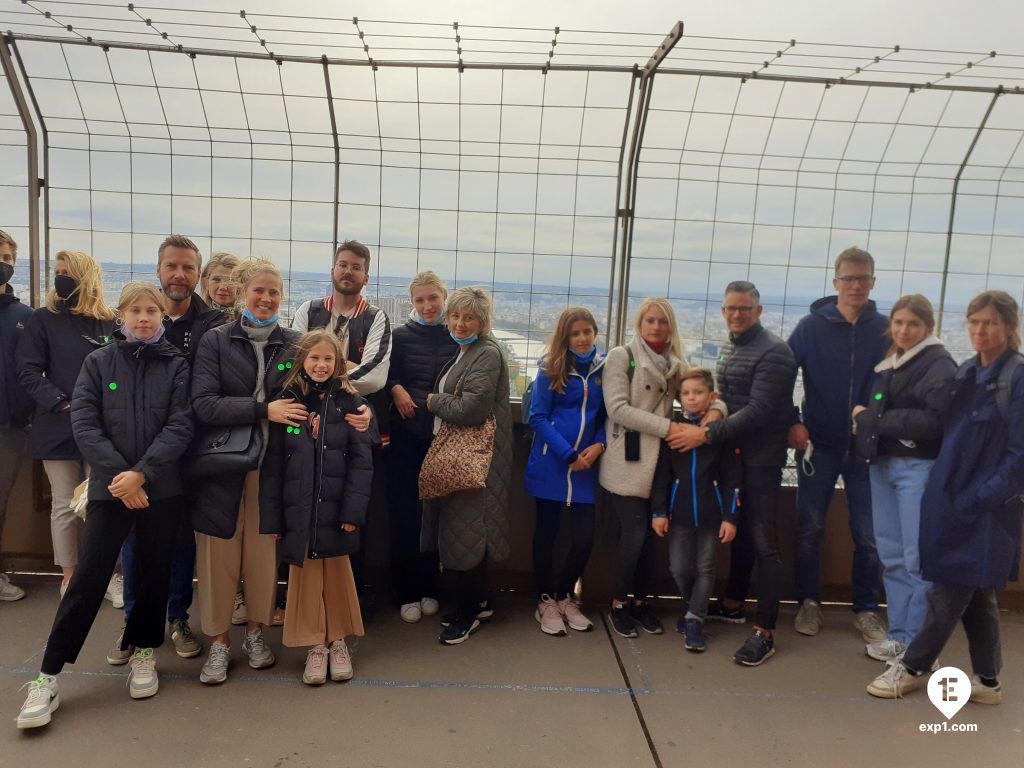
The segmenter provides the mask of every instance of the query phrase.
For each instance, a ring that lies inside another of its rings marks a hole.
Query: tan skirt
[[[352,568],[348,555],[321,559],[305,559],[303,567],[290,566],[286,609],[282,643],[288,647],[303,647],[329,643],[350,636],[364,636],[364,630]]]

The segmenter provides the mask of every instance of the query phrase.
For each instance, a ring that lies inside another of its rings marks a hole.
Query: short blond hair
[[[471,313],[480,321],[481,327],[478,335],[483,336],[490,333],[492,325],[493,302],[489,293],[481,287],[475,286],[459,287],[451,293],[448,299],[446,308],[449,318],[453,312],[464,313]]]
[[[0,228],[0,246],[6,245],[10,246],[16,259],[17,256],[17,251],[18,247],[16,242],[10,234]]]
[[[284,282],[282,274],[276,265],[267,258],[250,258],[240,262],[232,271],[230,279],[240,287],[240,294],[245,291],[252,279],[261,274],[272,274],[279,280],[283,291]]]
[[[431,286],[436,288],[447,297],[448,293],[447,287],[441,278],[432,271],[428,270],[419,272],[412,280],[409,285],[409,292],[411,297],[414,288],[426,286]]]
[[[122,310],[129,306],[142,300],[150,300],[166,312],[166,300],[164,294],[152,283],[140,281],[133,281],[128,283],[123,287],[118,300],[117,309]]]

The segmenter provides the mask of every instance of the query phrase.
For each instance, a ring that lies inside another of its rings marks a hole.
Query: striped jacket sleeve
[[[386,384],[390,365],[391,339],[390,321],[383,310],[378,310],[368,333],[363,351],[361,364],[350,372],[349,377],[358,394],[366,396],[383,389]]]

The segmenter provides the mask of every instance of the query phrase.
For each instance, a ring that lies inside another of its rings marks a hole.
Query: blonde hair
[[[232,271],[230,280],[240,286],[239,297],[241,299],[250,282],[258,275],[271,274],[277,278],[283,290],[284,283],[281,271],[267,258],[250,258],[240,262]]]
[[[163,293],[152,283],[139,281],[133,281],[128,283],[123,287],[118,300],[117,309],[120,311],[133,304],[146,299],[150,300],[166,313],[166,299]]]
[[[0,228],[0,246],[7,245],[11,246],[15,259],[17,256],[17,251],[18,247],[16,242],[11,235]]]
[[[591,312],[585,308],[579,307],[573,307],[565,310],[559,316],[556,326],[549,339],[547,353],[544,360],[544,371],[550,382],[550,389],[559,394],[564,394],[565,388],[568,382],[569,368],[569,334],[573,325],[579,321],[584,321],[593,327],[596,337],[598,330],[597,324]]]
[[[226,268],[233,273],[234,268],[238,266],[240,262],[239,258],[233,254],[226,252],[216,252],[211,255],[210,259],[203,268],[200,275],[200,296],[205,302],[209,303],[213,301],[209,291],[208,279],[213,270],[220,267]],[[237,290],[236,292],[236,304],[237,302]]]
[[[483,336],[490,333],[492,324],[493,302],[489,293],[482,288],[475,286],[457,288],[451,293],[448,299],[446,308],[449,318],[453,312],[463,313],[467,312],[472,314],[480,321],[481,327],[478,335]]]
[[[431,286],[437,288],[446,298],[448,295],[448,290],[446,285],[437,274],[432,271],[427,270],[418,273],[412,280],[409,285],[410,298],[414,288],[426,286]]]
[[[98,320],[113,320],[115,314],[106,302],[103,291],[103,275],[101,267],[90,255],[80,251],[61,250],[56,255],[56,260],[65,260],[68,276],[76,280],[77,286],[73,294],[78,296],[76,304],[70,311],[74,314]],[[56,295],[56,289],[51,289],[47,294],[45,304],[46,308],[53,313],[60,313],[59,304],[65,301]]]
[[[667,356],[674,356],[685,364],[686,360],[679,335],[677,321],[673,307],[666,298],[656,297],[649,297],[644,299],[637,311],[634,323],[635,336],[642,339],[641,329],[643,317],[654,307],[662,311],[668,321],[670,330],[668,346],[663,353]]]
[[[340,380],[340,389],[353,395],[357,393],[348,376],[345,355],[340,341],[334,332],[325,328],[308,331],[299,340],[295,348],[293,368],[283,381],[282,388],[286,389],[292,387],[299,389],[304,396],[308,395],[310,387],[301,374],[304,370],[304,364],[312,349],[321,344],[325,344],[331,347],[335,354],[335,366],[330,378]]]
[[[708,389],[710,393],[715,391],[714,377],[711,370],[705,367],[692,367],[685,370],[681,375],[679,385],[681,389],[683,382],[694,380],[700,380]]]
[[[1000,290],[990,290],[977,295],[969,304],[965,317],[967,318],[988,307],[993,309],[1007,327],[1008,345],[1011,350],[1019,352],[1021,348],[1020,310],[1016,300],[1009,294]]]

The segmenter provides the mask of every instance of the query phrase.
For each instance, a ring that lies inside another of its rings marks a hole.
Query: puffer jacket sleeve
[[[972,507],[976,510],[1001,507],[1024,490],[1024,364],[1015,371],[1012,383],[1008,417],[1008,437],[1006,449],[1000,462],[989,477],[976,488]]]
[[[431,396],[429,410],[443,420],[459,426],[478,426],[484,423],[493,410],[494,398],[502,368],[501,353],[496,346],[487,346],[464,373],[458,387],[460,394],[436,393]]]
[[[925,408],[897,408],[884,411],[878,421],[878,436],[886,438],[916,440],[928,440],[942,438],[945,415],[952,395],[951,383],[956,373],[956,365],[951,357],[944,356],[935,360],[931,366],[923,374],[914,387],[916,399],[925,404]],[[862,422],[858,419],[858,432]]]
[[[771,425],[778,416],[780,409],[788,409],[792,400],[792,394],[796,373],[796,367],[791,350],[786,345],[776,344],[769,348],[755,364],[748,403],[724,419],[709,425],[713,442],[732,442],[745,433]]]
[[[723,445],[719,460],[718,479],[723,511],[722,520],[738,525],[741,507],[741,491],[743,480],[743,466],[741,453],[739,447],[734,444]]]
[[[64,407],[70,393],[64,393],[48,378],[44,375],[49,367],[49,346],[47,330],[44,323],[39,319],[39,312],[48,310],[37,310],[27,324],[20,337],[16,350],[16,363],[18,374],[18,380],[25,392],[40,406],[50,412],[55,412]]]
[[[529,425],[545,444],[562,460],[566,461],[576,453],[573,447],[552,425],[552,418],[556,394],[552,388],[550,380],[541,366],[535,381],[529,416]]]
[[[128,461],[123,457],[108,436],[104,425],[102,411],[102,377],[97,356],[95,352],[86,358],[77,379],[72,401],[71,421],[74,437],[85,461],[93,468],[103,473],[113,476],[129,469]]]
[[[672,510],[670,509],[671,489],[673,484],[672,469],[672,451],[666,444],[662,444],[651,490],[650,497],[652,516],[656,518],[669,517]]]
[[[267,403],[258,403],[253,396],[225,396],[221,394],[223,373],[221,356],[222,348],[221,330],[215,330],[204,335],[197,351],[192,381],[192,406],[196,416],[202,423],[214,425],[227,425],[251,423],[267,417]]]
[[[270,423],[268,445],[260,467],[259,493],[260,515],[260,533],[266,535],[284,535],[284,480],[286,451],[285,436],[285,425]]]
[[[370,435],[350,428],[347,431],[347,449],[345,493],[340,513],[341,522],[362,527],[365,523],[372,488],[373,474],[373,462]]]
[[[188,448],[194,435],[194,425],[189,399],[189,365],[186,358],[174,358],[174,367],[171,384],[172,388],[166,423],[142,456],[132,469],[143,474],[148,482],[152,482],[163,472],[177,463]]]
[[[628,372],[628,354],[625,347],[615,347],[609,353],[604,368],[603,386],[605,407],[609,418],[627,429],[664,438],[668,433],[671,421],[667,418],[630,405],[630,384]]]

